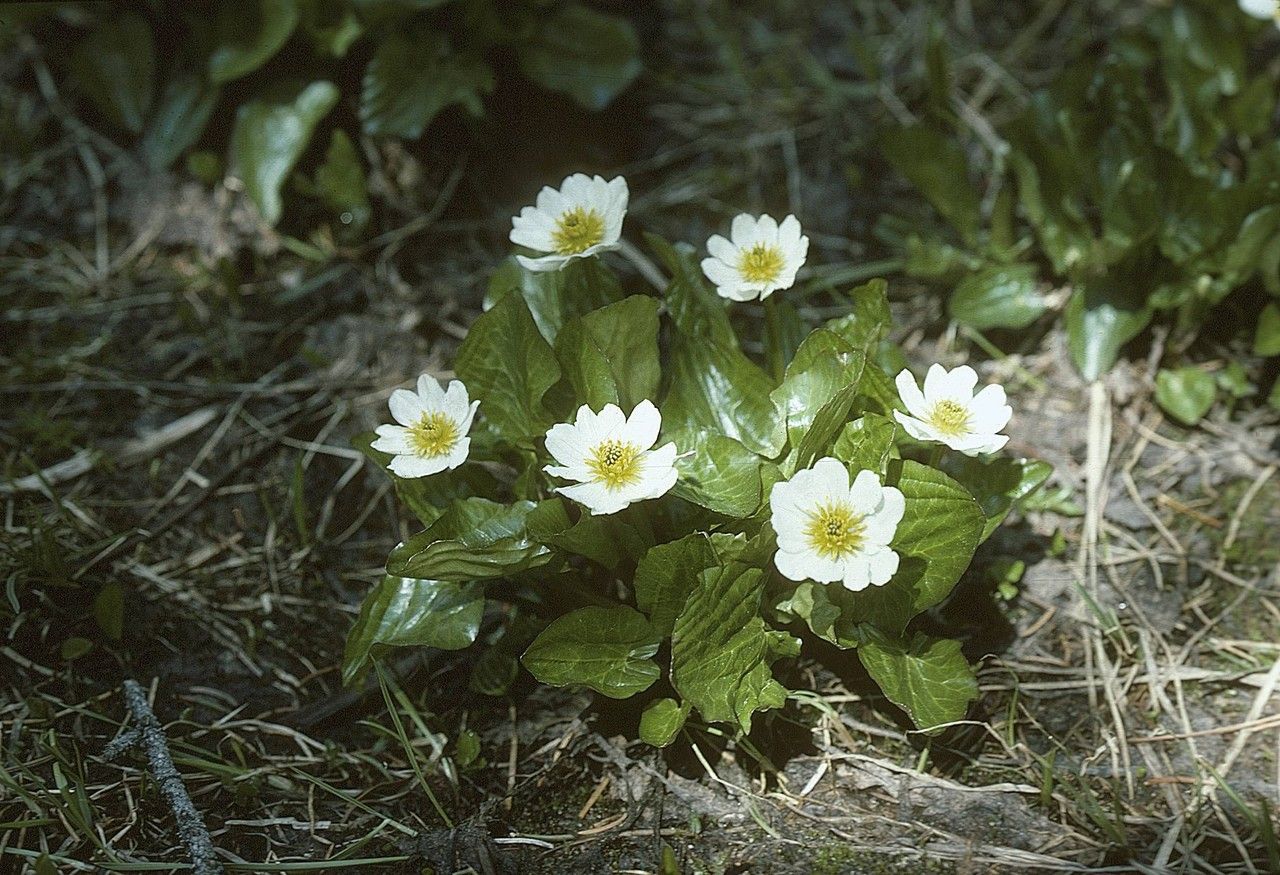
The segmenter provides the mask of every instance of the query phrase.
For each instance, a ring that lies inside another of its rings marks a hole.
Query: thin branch
[[[164,730],[155,716],[142,686],[132,678],[123,680],[124,698],[135,727],[115,740],[104,749],[104,759],[115,759],[128,749],[138,748],[145,752],[151,773],[174,814],[180,839],[187,848],[195,875],[222,875],[224,869],[217,857],[210,835],[201,815],[192,802],[181,776],[173,762]]]

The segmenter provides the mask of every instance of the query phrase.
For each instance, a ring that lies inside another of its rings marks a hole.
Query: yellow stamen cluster
[[[639,454],[633,445],[617,440],[606,440],[596,446],[586,463],[591,472],[610,489],[615,490],[638,481],[640,475]]]
[[[831,504],[821,507],[812,514],[806,527],[806,534],[813,550],[823,557],[829,559],[840,559],[856,551],[862,543],[865,531],[863,518],[843,504]]]
[[[443,456],[452,450],[460,435],[457,423],[443,412],[431,412],[424,414],[416,424],[408,428],[410,443],[417,455],[428,458]]]
[[[579,254],[600,243],[604,236],[605,225],[603,217],[594,209],[589,210],[579,206],[562,213],[552,234],[554,250],[557,254],[566,256]]]
[[[970,414],[967,408],[955,401],[947,399],[937,402],[931,411],[929,421],[940,433],[950,436],[960,436],[966,434],[970,431]]]
[[[783,256],[779,248],[762,243],[758,243],[743,252],[737,269],[743,279],[752,283],[773,283],[781,273],[784,266]]]

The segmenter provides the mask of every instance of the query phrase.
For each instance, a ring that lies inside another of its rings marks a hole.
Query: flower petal
[[[421,398],[415,392],[404,389],[395,389],[388,400],[388,405],[393,418],[400,424],[404,426],[412,426],[428,411]]]
[[[870,575],[870,584],[878,586],[886,584],[898,570],[900,562],[899,556],[895,551],[886,548],[875,553],[867,554],[867,559]]]
[[[945,442],[944,438],[938,432],[925,422],[895,410],[893,411],[895,419],[899,422],[911,437],[919,441],[928,442]]]
[[[924,395],[921,391],[915,379],[909,370],[904,369],[896,376],[895,383],[900,397],[910,414],[916,417],[923,417],[928,415],[928,406]]]
[[[941,364],[932,364],[929,369],[924,380],[923,393],[927,408],[931,408],[937,401],[947,397],[945,390],[948,383],[948,372]]]
[[[526,269],[535,272],[553,272],[561,269],[572,258],[553,254],[532,258],[517,253],[515,257],[520,265]]]
[[[602,515],[615,513],[625,508],[630,502],[598,481],[590,482],[558,487],[556,491],[588,508],[593,515]]]
[[[646,399],[637,404],[626,421],[622,433],[622,439],[641,450],[648,450],[656,443],[661,426],[661,417],[659,412],[652,402]]]
[[[426,476],[440,472],[446,468],[448,463],[448,456],[423,457],[408,455],[398,455],[391,462],[388,467],[395,474],[403,478],[414,478]]]
[[[905,498],[902,492],[894,487],[881,487],[880,507],[872,514],[864,518],[864,532],[868,544],[887,545],[892,541],[905,510]]]
[[[851,557],[844,562],[842,578],[842,583],[845,589],[856,592],[867,588],[871,581],[871,570],[868,557],[864,554],[858,554]]]
[[[408,435],[408,429],[395,425],[379,425],[374,431],[379,437],[371,443],[370,448],[395,455],[400,454],[412,454],[412,449]]]
[[[749,247],[755,241],[757,224],[757,220],[749,214],[743,213],[736,216],[732,221],[731,225],[730,238],[735,246],[739,248]]]

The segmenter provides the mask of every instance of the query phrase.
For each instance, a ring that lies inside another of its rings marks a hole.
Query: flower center
[[[865,529],[863,518],[843,504],[831,504],[819,508],[811,514],[806,529],[806,534],[813,550],[823,557],[829,559],[840,559],[856,551],[862,545]]]
[[[775,281],[781,273],[784,265],[783,257],[779,247],[758,243],[742,253],[738,267],[739,272],[743,279],[752,283],[768,284]]]
[[[552,235],[554,250],[558,255],[572,255],[579,254],[602,241],[604,234],[604,219],[595,209],[587,210],[580,206],[561,213]]]
[[[935,404],[930,415],[930,422],[938,432],[950,436],[959,436],[968,433],[970,429],[970,414],[966,407],[955,401],[947,399]]]
[[[586,464],[598,480],[602,481],[609,489],[616,490],[637,481],[640,473],[639,454],[634,445],[616,440],[606,440],[598,445],[587,460]]]
[[[460,436],[457,424],[443,412],[432,412],[424,414],[416,424],[409,427],[409,441],[418,456],[430,458],[442,456],[451,451]]]

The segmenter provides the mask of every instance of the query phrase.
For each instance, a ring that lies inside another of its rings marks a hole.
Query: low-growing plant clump
[[[1124,347],[1156,320],[1168,326],[1170,351],[1181,355],[1206,328],[1241,322],[1259,357],[1280,354],[1280,142],[1275,138],[1277,85],[1275,5],[1271,0],[1244,0],[1241,11],[1226,3],[1190,2],[1150,6],[1133,27],[1119,31],[1031,95],[1024,111],[986,137],[983,149],[965,150],[962,138],[970,124],[944,99],[930,101],[926,120],[882,133],[883,155],[924,194],[946,226],[888,219],[879,232],[902,251],[906,273],[949,286],[951,316],[971,329],[1026,329],[1047,313],[1061,309],[1074,361],[1085,378],[1094,380],[1113,366]],[[1155,398],[1167,412],[1186,425],[1200,421],[1218,396],[1233,399],[1257,394],[1238,362],[1215,372],[1192,364],[1161,372]],[[1238,291],[1246,297],[1233,307],[1243,316],[1224,318],[1227,298]],[[932,58],[939,81],[947,81],[945,54]],[[970,184],[980,163],[982,187]],[[1271,404],[1280,406],[1279,387],[1271,393]],[[978,151],[989,153],[981,163],[971,159]]]
[[[614,699],[640,697],[639,737],[656,746],[672,743],[690,715],[749,731],[754,713],[783,706],[789,692],[772,675],[774,661],[797,656],[808,634],[857,653],[870,676],[923,729],[963,718],[978,686],[957,640],[930,638],[914,621],[949,596],[980,544],[1050,473],[1047,464],[998,456],[1012,411],[1000,386],[978,388],[975,370],[932,366],[921,384],[905,369],[892,378],[883,367],[890,318],[884,281],[873,281],[842,296],[848,314],[821,324],[788,350],[770,333],[766,357],[781,364],[779,379],[748,357],[729,308],[785,292],[806,260],[808,243],[796,218],[738,216],[727,237],[713,236],[701,264],[693,247],[647,236],[647,244],[670,277],[659,296],[629,291],[601,254],[618,247],[628,194],[626,182],[576,174],[514,219],[511,239],[522,248],[491,277],[487,305],[456,353],[455,378],[444,388],[430,374],[390,396],[391,423],[359,443],[394,479],[397,493],[425,528],[391,551],[383,580],[369,592],[348,642],[343,674],[353,681],[386,646],[477,647],[471,685],[482,692],[502,693],[522,666],[545,684],[586,687]]]

